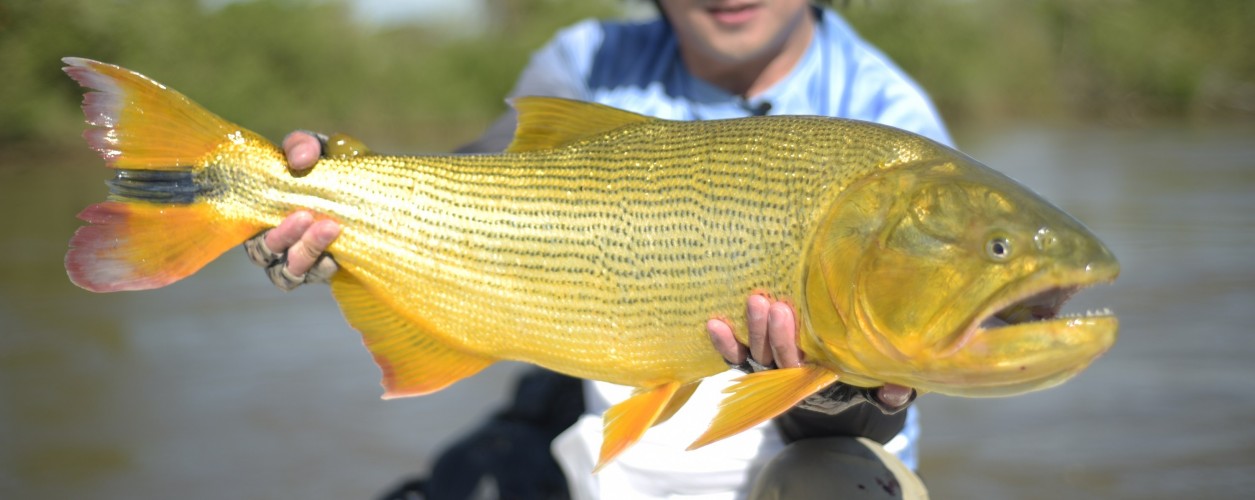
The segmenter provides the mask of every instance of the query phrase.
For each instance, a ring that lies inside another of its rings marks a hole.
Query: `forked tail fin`
[[[168,285],[193,273],[261,229],[258,223],[223,217],[206,199],[209,192],[223,186],[212,186],[198,173],[226,148],[257,139],[255,135],[216,116],[179,93],[144,76],[120,67],[80,58],[65,58],[65,72],[82,86],[95,91],[87,93],[82,106],[89,128],[83,135],[90,147],[98,152],[109,167],[117,170],[117,176],[110,184],[110,201],[90,206],[78,215],[89,224],[74,233],[65,262],[70,279],[79,287],[98,292],[151,289]]]

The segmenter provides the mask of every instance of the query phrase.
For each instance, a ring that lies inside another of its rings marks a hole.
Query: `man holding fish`
[[[927,97],[903,72],[855,33],[835,12],[798,0],[657,0],[661,18],[644,23],[584,21],[563,30],[534,54],[510,96],[542,95],[592,101],[647,115],[676,120],[705,120],[769,114],[834,116],[883,123],[950,144],[950,138]],[[601,413],[630,394],[630,389],[603,382],[585,382],[586,414],[552,445],[565,471],[573,498],[740,498],[752,492],[752,498],[856,497],[872,493],[925,494],[914,473],[918,427],[914,408],[902,411],[914,397],[912,390],[890,384],[873,391],[835,384],[774,421],[699,450],[683,451],[688,435],[708,424],[721,390],[735,376],[726,374],[701,387],[693,397],[711,403],[690,405],[646,434],[636,446],[591,475],[602,433]],[[801,365],[794,311],[789,303],[772,301],[767,290],[747,298],[748,346],[736,341],[729,322],[713,317],[705,326],[713,345],[731,366],[749,371]],[[316,221],[309,212],[297,212],[247,245],[275,283],[285,289],[326,279],[336,270],[335,261],[322,253],[341,231],[333,220]],[[294,132],[283,144],[293,170],[314,168],[319,157],[348,151],[310,133]],[[459,152],[499,152],[509,143],[517,120],[514,112],[507,112],[483,136]]]

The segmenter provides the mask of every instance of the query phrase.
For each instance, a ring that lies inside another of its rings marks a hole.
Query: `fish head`
[[[1115,257],[1086,226],[1015,181],[968,158],[957,155],[953,158],[884,169],[847,187],[827,213],[814,239],[806,269],[804,331],[813,338],[805,340],[853,384],[872,386],[888,382],[921,390],[963,396],[1005,396],[1054,386],[1080,372],[1115,342],[1117,319],[1107,311],[1061,316],[1062,303],[1083,287],[1114,281],[1120,269]]]

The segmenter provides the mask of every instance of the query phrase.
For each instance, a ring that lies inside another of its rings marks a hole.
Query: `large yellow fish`
[[[834,381],[872,388],[887,383],[958,396],[1007,396],[1054,385],[1079,372],[1114,343],[1118,321],[1108,313],[1058,318],[1059,307],[1076,289],[1116,279],[1118,264],[1110,252],[1080,223],[1006,177],[947,147],[911,133],[870,123],[819,117],[766,117],[696,122],[665,121],[593,104],[546,98],[518,99],[519,126],[512,146],[503,154],[398,157],[375,155],[322,159],[308,174],[290,172],[282,152],[268,140],[211,114],[182,95],[130,70],[89,60],[66,57],[67,73],[85,87],[86,140],[116,172],[108,201],[84,209],[65,262],[75,284],[96,292],[159,288],[183,278],[298,208],[338,220],[344,231],[330,248],[341,268],[331,283],[335,298],[382,370],[386,398],[432,393],[501,359],[529,362],[571,375],[637,387],[636,395],[606,411],[603,465],[686,402],[701,379],[728,369],[702,329],[711,317],[730,318],[740,333],[745,296],[766,291],[796,306],[804,366],[749,374],[734,384],[711,426],[692,446],[702,446],[769,419]]]

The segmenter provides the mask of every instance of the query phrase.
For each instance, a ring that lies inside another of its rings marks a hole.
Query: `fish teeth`
[[[1089,310],[1081,312],[1077,312],[1062,314],[1057,317],[1061,318],[1076,318],[1099,317],[1103,317],[1112,315],[1112,311],[1108,308],[1103,308],[1096,310]]]

